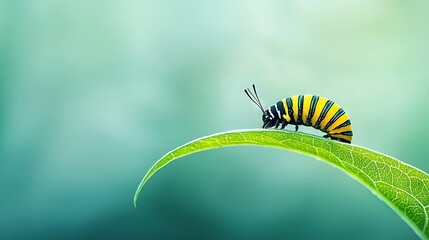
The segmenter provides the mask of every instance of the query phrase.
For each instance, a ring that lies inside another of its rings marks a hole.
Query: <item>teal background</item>
[[[360,184],[339,170],[313,158],[276,149],[249,147],[226,148],[190,155],[166,167],[150,180],[141,193],[137,209],[133,208],[132,198],[138,183],[152,164],[166,152],[188,141],[206,135],[231,129],[258,128],[262,125],[260,111],[244,94],[243,89],[255,82],[265,109],[282,98],[298,94],[316,94],[330,98],[342,106],[352,119],[354,134],[353,143],[394,156],[425,171],[429,171],[428,153],[429,49],[429,1],[275,1],[60,1],[37,0],[33,1],[1,1],[0,9],[0,239],[368,239],[418,239],[410,227],[385,204]],[[302,126],[301,131],[322,134]]]

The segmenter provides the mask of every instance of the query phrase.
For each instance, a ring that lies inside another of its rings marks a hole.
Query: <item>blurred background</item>
[[[295,1],[272,0],[268,1],[55,1],[50,0],[18,1],[0,2],[0,239],[7,239],[220,239],[418,239],[410,227],[386,205],[364,187],[341,171],[313,158],[276,149],[249,147],[227,148],[198,153],[176,161],[156,174],[143,189],[136,210],[132,202],[134,191],[145,173],[156,160],[168,151],[192,139],[226,130],[261,127],[261,113],[242,91],[255,82],[264,107],[293,94],[315,94],[325,96],[339,103],[352,119],[354,134],[353,143],[394,156],[425,171],[429,171],[428,150],[429,52],[428,1]],[[303,126],[300,131],[312,132]]]

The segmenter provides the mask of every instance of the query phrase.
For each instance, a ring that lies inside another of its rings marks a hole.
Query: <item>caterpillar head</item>
[[[276,119],[270,114],[268,110],[267,110],[263,112],[262,118],[263,124],[262,128],[267,129],[273,127],[276,123]]]
[[[269,128],[273,127],[276,123],[276,121],[270,112],[267,110],[264,111],[261,103],[256,91],[255,85],[253,83],[253,93],[248,89],[246,89],[244,90],[248,97],[259,107],[263,114],[262,116],[263,124],[262,128]]]

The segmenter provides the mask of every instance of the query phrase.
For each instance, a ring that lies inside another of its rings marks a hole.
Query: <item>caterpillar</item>
[[[298,131],[299,125],[310,126],[327,134],[322,137],[347,143],[351,143],[352,137],[353,135],[351,122],[348,116],[340,106],[327,98],[315,95],[297,95],[282,99],[264,111],[264,109],[257,94],[255,85],[253,83],[253,94],[248,88],[244,90],[248,97],[259,107],[263,114],[262,117],[263,123],[262,128],[266,129],[274,127],[276,128],[284,129],[288,124],[295,125],[295,131]]]

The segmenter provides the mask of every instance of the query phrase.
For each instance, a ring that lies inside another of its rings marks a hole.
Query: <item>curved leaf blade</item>
[[[165,155],[152,166],[139,185],[134,196],[134,203],[135,207],[141,190],[145,184],[154,173],[175,159],[200,151],[221,147],[243,145],[255,145],[280,148],[300,152],[315,157],[333,165],[342,170],[365,186],[376,195],[385,202],[405,220],[421,238],[429,239],[428,217],[429,213],[429,175],[422,171],[389,156],[360,147],[354,145],[346,144],[299,132],[257,129],[258,130],[239,130],[220,133],[200,138],[183,145],[171,151]]]

